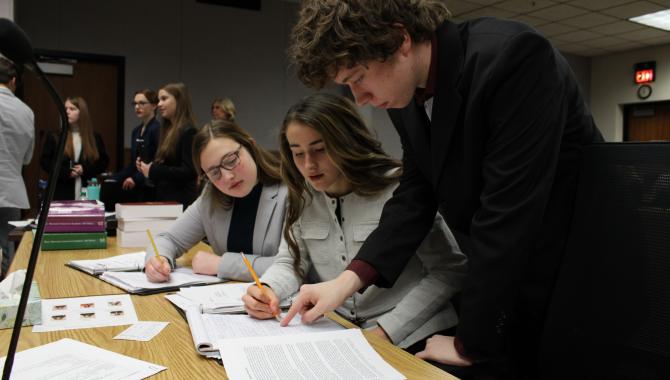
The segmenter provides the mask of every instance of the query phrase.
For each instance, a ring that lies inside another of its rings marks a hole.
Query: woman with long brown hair
[[[154,160],[146,163],[141,157],[136,160],[137,169],[155,185],[157,201],[175,201],[183,204],[185,208],[193,202],[197,195],[197,178],[192,159],[192,146],[193,138],[197,131],[193,114],[190,97],[186,86],[182,83],[173,83],[163,86],[158,93],[158,109],[162,119],[161,122],[159,144]]]
[[[155,282],[167,281],[176,259],[206,237],[215,253],[200,251],[193,257],[192,268],[197,273],[215,275],[224,278],[251,282],[251,276],[241,257],[243,253],[252,264],[256,272],[263,273],[273,262],[279,245],[284,217],[287,188],[281,182],[278,158],[255,142],[249,134],[232,121],[212,120],[196,134],[193,143],[193,163],[204,183],[204,188],[200,196],[177,220],[169,230],[156,236],[156,242],[161,258],[156,257],[152,247],[147,247],[147,260],[145,271],[149,280]]]
[[[66,99],[65,106],[70,126],[65,146],[64,157],[61,163],[54,196],[55,200],[70,200],[79,199],[82,186],[86,186],[88,180],[96,177],[105,171],[109,161],[102,138],[94,129],[87,103],[81,96],[71,96]],[[48,135],[45,141],[40,159],[41,166],[45,171],[49,171],[56,156],[57,140],[57,135],[53,133]]]
[[[274,263],[260,279],[269,286],[265,293],[255,286],[251,286],[243,298],[248,313],[253,317],[267,319],[278,313],[278,301],[296,292],[306,282],[320,282],[332,280],[345,270],[368,236],[378,225],[383,206],[397,186],[401,170],[400,162],[388,156],[366,126],[353,104],[345,98],[327,94],[314,94],[297,103],[288,111],[280,132],[280,145],[282,176],[289,189],[289,202],[282,243]],[[395,285],[387,289],[371,286],[347,300],[336,311],[344,318],[403,348],[417,345],[423,348],[423,340],[432,334],[456,326],[457,317],[449,299],[458,291],[466,269],[466,260],[441,215],[436,215],[429,233],[403,271]]]

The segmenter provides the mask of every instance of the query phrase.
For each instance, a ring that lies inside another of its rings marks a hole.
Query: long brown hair
[[[91,119],[88,107],[86,101],[80,96],[70,96],[65,100],[72,103],[79,111],[79,118],[77,124],[81,140],[82,147],[80,157],[81,161],[85,160],[91,162],[97,161],[100,156],[97,147]],[[72,132],[70,129],[67,140],[64,153],[69,159],[74,160],[74,150]]]
[[[221,206],[225,209],[230,209],[233,203],[233,199],[213,186],[201,168],[201,164],[200,155],[210,141],[219,138],[228,138],[234,140],[248,151],[257,166],[258,180],[264,185],[272,185],[280,182],[281,178],[279,168],[280,163],[277,156],[256,143],[248,133],[233,121],[225,120],[213,120],[203,126],[194,137],[193,142],[193,160],[196,171],[202,180],[206,182],[203,194],[210,194],[216,200],[215,204]]]
[[[175,98],[176,104],[176,108],[175,113],[171,119],[162,119],[161,123],[159,143],[155,158],[156,162],[160,163],[164,162],[169,158],[176,156],[177,143],[180,136],[184,129],[196,126],[195,119],[193,115],[191,101],[186,85],[182,83],[172,83],[164,85],[161,89],[167,92]]]
[[[305,274],[300,271],[300,251],[292,232],[292,228],[303,212],[309,193],[306,180],[300,173],[294,161],[286,133],[289,124],[296,122],[311,128],[321,135],[329,158],[351,184],[353,192],[359,195],[368,196],[377,194],[390,185],[397,182],[401,174],[401,170],[393,170],[401,167],[401,162],[387,155],[379,142],[369,130],[353,103],[346,98],[329,94],[314,94],[304,98],[290,108],[283,122],[280,135],[281,175],[288,188],[288,206],[283,234],[294,258],[293,268],[301,278]]]

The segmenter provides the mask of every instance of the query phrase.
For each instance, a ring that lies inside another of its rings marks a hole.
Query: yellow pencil
[[[248,260],[242,252],[241,255],[244,261],[257,286],[265,296],[269,298],[265,290],[265,288],[260,281],[257,275],[252,266]],[[281,321],[279,314],[272,315],[277,321]]]
[[[160,259],[160,256],[156,245],[151,233],[149,229],[146,230],[146,231],[153,248],[155,253],[156,257]]]

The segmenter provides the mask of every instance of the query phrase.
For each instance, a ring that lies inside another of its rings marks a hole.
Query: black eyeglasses
[[[144,106],[148,104],[151,102],[141,101],[138,102],[133,101],[129,104],[133,107],[140,106]]]
[[[226,170],[230,171],[234,169],[240,162],[240,151],[242,147],[241,144],[236,150],[227,154],[223,156],[218,166],[212,168],[206,172],[206,176],[212,181],[217,181],[221,179],[222,175],[222,170]]]

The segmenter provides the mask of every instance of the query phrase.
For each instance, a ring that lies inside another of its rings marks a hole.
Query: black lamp
[[[50,204],[53,197],[58,174],[57,168],[60,167],[69,126],[66,112],[62,100],[49,80],[39,67],[35,60],[31,43],[25,33],[11,20],[0,18],[0,52],[17,66],[21,66],[34,72],[45,86],[52,99],[56,104],[61,120],[61,131],[55,160],[52,165],[48,178],[48,185],[41,204],[39,218],[27,269],[18,309],[4,366],[2,380],[8,380],[12,369],[15,354],[34,273],[37,259],[40,249]]]

